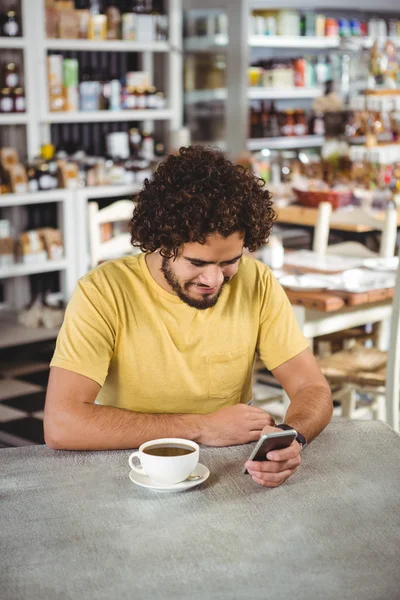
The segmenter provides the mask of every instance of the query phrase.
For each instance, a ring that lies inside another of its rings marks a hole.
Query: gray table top
[[[171,599],[305,599],[398,600],[400,594],[400,436],[380,422],[347,421],[333,423],[304,451],[302,468],[280,488],[263,488],[241,473],[242,464],[249,454],[249,446],[201,449],[200,460],[212,473],[205,484],[180,494],[161,494],[135,486],[129,479],[128,451],[108,452],[55,452],[43,446],[0,450],[0,596],[2,600]]]

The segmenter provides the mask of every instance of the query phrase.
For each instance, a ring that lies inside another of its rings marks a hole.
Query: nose
[[[223,273],[221,269],[218,265],[208,265],[199,277],[199,283],[200,283],[211,288],[219,287],[223,283],[224,279]]]

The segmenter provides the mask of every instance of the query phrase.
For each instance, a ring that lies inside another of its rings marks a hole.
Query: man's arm
[[[284,422],[290,425],[300,433],[310,442],[321,433],[331,420],[333,409],[332,397],[329,385],[322,374],[310,349],[306,349],[298,355],[276,368],[271,372],[283,387],[290,399],[290,404],[286,414]]]
[[[306,438],[307,442],[312,441],[327,425],[332,418],[333,406],[330,388],[322,374],[311,351],[307,349],[272,371],[274,375],[288,394],[291,402],[285,417],[284,422],[292,427]],[[246,466],[254,481],[266,487],[276,487],[280,485],[294,473],[301,464],[300,446],[296,440],[288,448],[271,452],[267,456],[269,460],[262,462],[247,461]],[[263,434],[281,430],[268,426],[263,430]]]
[[[47,392],[44,417],[45,442],[50,448],[66,450],[105,450],[137,448],[144,442],[154,439],[169,437],[190,439],[206,445],[219,446],[247,443],[258,439],[263,428],[274,423],[273,419],[261,409],[241,404],[228,407],[207,415],[187,414],[144,414],[107,406],[98,405],[94,403],[100,389],[100,385],[87,377],[65,369],[52,367]]]

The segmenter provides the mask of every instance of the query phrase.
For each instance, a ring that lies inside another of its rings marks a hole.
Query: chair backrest
[[[382,232],[381,238],[379,255],[384,258],[394,257],[397,232],[397,211],[395,205],[390,203],[385,211],[384,219],[378,218],[371,210],[359,207],[351,209],[343,209],[332,212],[332,206],[329,202],[324,202],[319,205],[317,222],[314,233],[313,250],[321,255],[326,254],[328,247],[329,232],[332,224],[341,225],[351,224],[362,225]]]
[[[134,203],[130,200],[120,200],[100,210],[97,202],[89,202],[88,207],[89,235],[90,256],[91,268],[97,266],[101,261],[119,257],[128,254],[134,254],[135,250],[130,243],[130,234],[127,232],[121,233],[107,241],[102,242],[101,237],[101,225],[107,223],[113,223],[121,221],[129,221],[132,217],[134,207]]]
[[[399,251],[399,264],[397,268],[396,282],[395,287],[392,308],[391,326],[388,358],[386,380],[386,419],[388,424],[397,431],[399,431],[399,420],[400,416],[399,412],[400,374],[400,249]]]

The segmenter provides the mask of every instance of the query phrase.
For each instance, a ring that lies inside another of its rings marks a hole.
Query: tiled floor
[[[48,365],[54,350],[54,343],[47,343],[37,344],[21,349],[9,350],[0,354],[0,447],[21,446],[44,443],[43,428],[43,413],[49,369]]]

